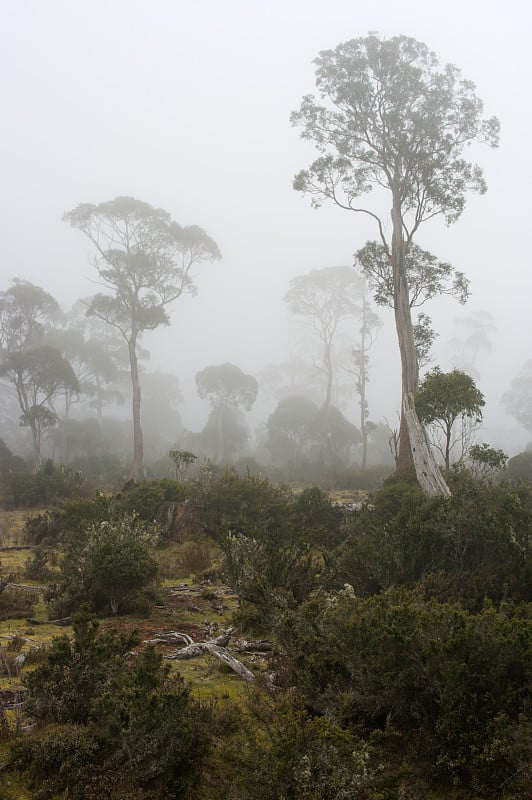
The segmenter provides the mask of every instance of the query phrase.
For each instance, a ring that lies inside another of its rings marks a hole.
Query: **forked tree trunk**
[[[402,221],[400,210],[400,200],[394,192],[394,202],[391,214],[393,227],[391,255],[394,291],[394,304],[395,320],[401,359],[402,379],[402,399],[398,466],[405,466],[413,461],[417,479],[421,487],[427,494],[435,496],[450,496],[450,491],[440,471],[427,440],[425,431],[417,416],[414,399],[419,383],[419,369],[413,333],[408,285],[404,263],[404,247]]]
[[[132,337],[128,342],[128,346],[132,387],[132,408],[133,430],[133,448],[132,461],[130,473],[130,479],[138,481],[144,477],[143,460],[143,436],[141,424],[141,392],[138,367],[138,361],[136,351],[136,337]]]

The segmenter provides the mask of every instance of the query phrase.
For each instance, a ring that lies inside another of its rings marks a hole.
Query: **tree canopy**
[[[468,191],[483,193],[487,188],[480,167],[464,158],[464,150],[474,142],[484,142],[494,147],[498,142],[499,124],[495,118],[484,119],[482,104],[472,83],[464,79],[456,67],[448,65],[442,68],[436,56],[423,44],[410,37],[398,36],[386,39],[370,35],[340,44],[336,49],[321,52],[316,60],[316,84],[321,99],[306,94],[298,110],[292,114],[292,124],[300,126],[302,138],[314,143],[320,156],[296,175],[293,188],[310,195],[315,207],[327,200],[346,210],[370,216],[376,222],[380,245],[388,257],[396,325],[402,368],[402,411],[400,462],[405,463],[413,457],[419,481],[428,493],[447,494],[449,490],[442,480],[434,460],[426,448],[412,402],[420,378],[412,324],[407,259],[415,234],[424,222],[439,216],[449,225],[461,216]],[[378,201],[360,200],[376,188],[391,195],[391,235],[388,231]]]
[[[79,392],[79,383],[71,366],[58,349],[46,343],[44,337],[50,327],[62,317],[58,302],[41,288],[26,281],[15,279],[7,290],[0,292],[0,381],[14,390],[21,413],[20,424],[24,427],[29,427],[32,435],[33,453],[33,467],[36,472],[41,467],[41,438],[43,430],[53,427],[58,421],[54,408],[54,399],[61,393]]]
[[[420,419],[433,427],[436,433],[433,442],[444,458],[446,471],[449,474],[451,451],[456,444],[461,443],[461,456],[465,455],[472,431],[482,420],[482,409],[485,404],[484,397],[472,378],[458,369],[448,373],[442,373],[438,367],[427,374],[416,396],[416,408]],[[456,427],[458,422],[462,423],[457,431]]]
[[[196,293],[196,288],[193,282],[192,269],[196,263],[216,260],[221,257],[217,245],[202,228],[195,225],[182,227],[165,211],[130,197],[123,196],[97,205],[84,203],[64,215],[63,219],[87,236],[94,246],[97,272],[109,293],[98,293],[92,299],[87,310],[118,330],[128,345],[133,396],[132,400],[133,422],[133,451],[131,477],[137,479],[143,475],[143,441],[140,410],[141,398],[137,346],[138,339],[143,332],[170,323],[166,307],[184,293]]]

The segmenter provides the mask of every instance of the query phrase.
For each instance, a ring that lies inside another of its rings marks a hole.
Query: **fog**
[[[99,203],[126,194],[167,210],[181,225],[200,224],[218,244],[223,260],[199,265],[196,271],[197,297],[183,296],[172,306],[172,324],[142,337],[151,355],[145,369],[176,374],[183,397],[179,412],[187,429],[201,430],[209,412],[208,404],[196,396],[195,374],[207,365],[231,362],[256,377],[267,364],[285,361],[297,351],[300,335],[282,300],[293,277],[332,265],[352,265],[353,253],[376,234],[371,221],[328,204],[314,211],[308,198],[292,190],[292,176],[311,161],[314,151],[290,125],[289,116],[304,95],[315,91],[313,60],[319,51],[375,30],[382,36],[409,35],[427,44],[444,63],[455,63],[476,86],[487,116],[495,115],[501,120],[501,144],[497,151],[479,147],[472,154],[485,171],[488,194],[470,197],[460,221],[448,228],[436,221],[421,228],[418,243],[465,273],[471,281],[471,298],[464,308],[445,297],[426,308],[438,333],[432,361],[444,370],[454,367],[457,337],[464,339],[464,321],[484,311],[492,315],[491,352],[480,352],[475,368],[487,402],[480,439],[514,454],[525,447],[530,436],[501,408],[501,397],[532,352],[529,309],[532,286],[529,249],[532,119],[530,96],[532,12],[526,2],[450,2],[438,5],[415,1],[367,3],[303,0],[170,2],[24,0],[0,3],[2,116],[0,247],[2,256],[1,290],[16,276],[42,286],[66,308],[98,290],[89,241],[62,221],[62,215],[82,202]],[[391,311],[378,309],[384,324],[372,353],[368,400],[371,420],[393,419],[400,404],[400,365]],[[261,391],[252,418],[252,426],[265,421],[277,402]],[[356,423],[358,410],[355,396],[344,412]]]

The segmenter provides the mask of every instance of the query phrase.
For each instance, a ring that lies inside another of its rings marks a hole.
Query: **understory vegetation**
[[[0,698],[1,796],[53,800],[60,797],[139,799],[176,798],[386,800],[429,798],[525,800],[529,778],[531,630],[530,619],[532,488],[528,482],[492,484],[461,468],[452,477],[453,495],[447,499],[426,497],[408,471],[394,473],[379,490],[355,503],[335,503],[317,486],[296,491],[256,475],[241,476],[234,471],[182,481],[158,480],[126,483],[119,493],[65,498],[57,507],[36,509],[30,516],[4,511],[3,545],[13,542],[11,527],[19,526],[18,548],[2,551],[0,585]],[[201,648],[183,661],[178,651]]]

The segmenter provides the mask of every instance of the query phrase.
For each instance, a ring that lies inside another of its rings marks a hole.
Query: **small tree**
[[[493,448],[487,443],[471,445],[468,454],[468,466],[470,471],[478,481],[485,483],[491,483],[495,477],[505,469],[508,461],[508,457],[506,453],[500,449]]]
[[[196,461],[197,457],[193,452],[180,449],[174,449],[169,451],[169,456],[173,463],[174,467],[174,473],[175,479],[179,481],[183,476],[191,465]]]
[[[201,227],[195,226],[182,227],[172,220],[168,213],[130,197],[119,197],[114,200],[96,205],[83,203],[62,218],[87,236],[95,248],[96,266],[100,279],[110,293],[95,295],[87,312],[98,317],[116,329],[127,343],[132,387],[133,453],[130,477],[138,481],[143,475],[143,439],[141,423],[141,391],[138,363],[138,342],[143,332],[170,323],[166,307],[184,293],[194,294],[196,290],[192,278],[192,268],[196,263],[220,259],[220,253],[216,244]]]
[[[466,455],[473,433],[482,420],[482,409],[485,404],[484,397],[471,377],[458,370],[443,374],[438,367],[427,374],[416,395],[416,409],[421,421],[430,426],[432,443],[444,458],[445,470],[449,475],[451,452],[456,446],[460,446],[459,461]]]

